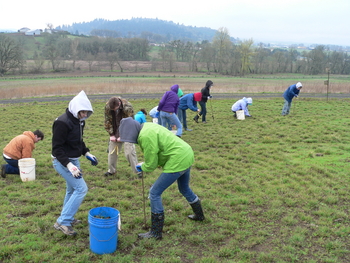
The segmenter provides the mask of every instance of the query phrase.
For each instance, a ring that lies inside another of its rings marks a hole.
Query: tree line
[[[64,25],[56,27],[56,29],[66,31],[76,35],[81,34],[91,36],[108,37],[135,38],[140,37],[148,40],[153,43],[165,43],[173,40],[180,39],[183,41],[190,41],[194,42],[208,39],[212,39],[216,31],[213,29],[205,27],[197,27],[181,25],[170,21],[165,21],[160,19],[144,18],[133,18],[131,19],[124,19],[112,21],[101,19],[96,19],[90,22],[74,23],[71,25]]]
[[[187,62],[189,72],[214,72],[218,74],[237,76],[242,76],[250,74],[300,73],[310,75],[323,74],[329,72],[333,74],[350,74],[350,58],[347,52],[330,50],[325,45],[318,45],[312,50],[299,51],[295,45],[285,49],[274,49],[266,47],[262,42],[255,46],[252,39],[244,40],[237,43],[232,42],[226,28],[219,28],[211,41],[206,40],[199,42],[195,42],[179,40],[173,40],[155,47],[151,46],[149,41],[145,38],[79,37],[74,37],[66,33],[44,34],[44,44],[34,52],[31,72],[43,72],[44,63],[49,63],[52,71],[69,70],[75,70],[77,61],[86,61],[91,72],[95,63],[102,61],[108,63],[110,71],[124,71],[121,61],[150,61],[161,65],[161,71],[174,72],[176,62]],[[0,74],[17,71],[26,72],[26,61],[23,41],[19,41],[5,34],[0,34]],[[70,63],[69,69],[65,66],[67,61]],[[155,65],[152,70],[156,71]]]

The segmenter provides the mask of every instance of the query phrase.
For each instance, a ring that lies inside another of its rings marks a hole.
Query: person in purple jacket
[[[302,87],[302,85],[299,81],[298,83],[292,85],[287,88],[283,95],[285,102],[282,111],[282,116],[288,115],[291,107],[292,101],[294,97],[298,97],[300,91]]]
[[[160,113],[161,123],[164,127],[168,127],[168,125],[176,125],[177,129],[177,131],[176,136],[181,137],[182,135],[182,125],[178,118],[176,114],[178,110],[179,103],[179,99],[178,95],[179,85],[176,84],[171,87],[169,91],[165,92],[165,93],[160,101],[158,105],[158,110]]]

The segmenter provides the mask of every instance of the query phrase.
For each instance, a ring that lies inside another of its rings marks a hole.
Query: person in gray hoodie
[[[60,230],[67,235],[76,235],[77,233],[73,230],[72,226],[82,222],[74,218],[88,190],[86,183],[82,175],[79,158],[83,155],[94,165],[98,164],[97,158],[90,153],[83,140],[83,133],[85,125],[85,120],[90,117],[93,112],[92,106],[84,91],[82,91],[70,101],[65,113],[60,116],[54,121],[52,129],[53,133],[52,138],[52,148],[53,168],[66,180],[66,193],[61,213],[54,225],[55,229]]]

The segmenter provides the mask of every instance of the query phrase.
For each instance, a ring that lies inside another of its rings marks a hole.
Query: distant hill
[[[133,18],[129,20],[119,20],[111,21],[103,19],[96,19],[90,22],[74,23],[71,25],[63,25],[55,28],[59,30],[65,30],[72,34],[81,35],[81,34],[90,36],[92,35],[104,37],[121,37],[126,38],[139,37],[148,39],[151,42],[162,43],[174,40],[178,40],[196,42],[207,40],[211,42],[217,30],[205,27],[196,27],[177,24],[171,21],[166,21],[157,19],[143,18]]]

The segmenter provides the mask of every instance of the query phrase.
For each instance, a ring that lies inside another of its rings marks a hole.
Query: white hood
[[[87,118],[84,118],[84,120],[88,118],[93,113],[93,109],[91,103],[86,94],[83,90],[69,102],[69,104],[68,108],[70,113],[72,113],[74,117],[78,119],[78,115],[79,111],[88,111],[88,113]]]

